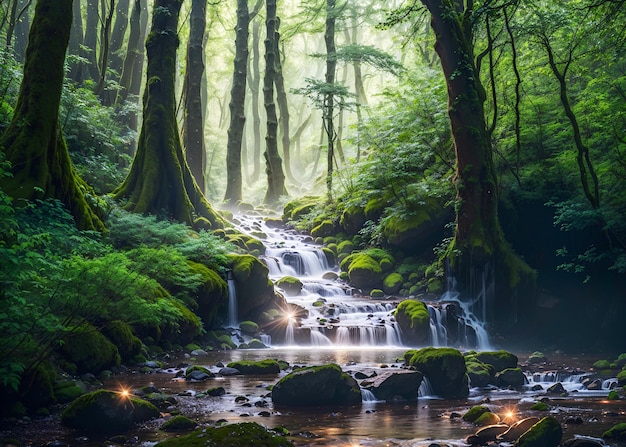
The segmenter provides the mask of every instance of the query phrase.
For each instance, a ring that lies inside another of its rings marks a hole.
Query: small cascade
[[[436,397],[436,394],[435,394],[431,384],[428,379],[428,378],[424,376],[421,383],[419,388],[418,389],[418,398],[431,398]]]
[[[362,400],[363,403],[372,403],[379,402],[372,391],[367,389],[361,388],[361,392]]]
[[[295,345],[294,324],[291,318],[287,321],[287,325],[285,333],[285,345],[290,346],[291,346]]]
[[[234,279],[229,271],[227,281],[229,298],[228,299],[228,326],[234,328],[238,327],[239,321],[238,322],[237,305],[237,297],[235,283]]]
[[[333,344],[330,340],[330,339],[320,332],[315,330],[311,330],[310,334],[311,338],[311,345],[314,346],[330,346]]]

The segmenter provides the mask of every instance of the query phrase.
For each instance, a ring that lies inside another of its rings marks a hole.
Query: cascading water
[[[237,299],[235,283],[231,273],[229,271],[227,280],[229,300],[228,298],[228,326],[234,328],[238,327],[239,322],[238,320],[237,303]]]
[[[292,232],[268,227],[259,217],[237,216],[243,227],[252,228],[264,234],[265,254],[262,258],[268,268],[270,278],[275,282],[286,276],[297,277],[303,284],[301,292],[293,297],[284,290],[287,301],[292,307],[300,310],[297,316],[287,315],[283,334],[279,337],[272,333],[274,344],[287,346],[300,345],[321,347],[328,346],[402,346],[402,335],[393,315],[399,300],[377,300],[354,296],[350,287],[337,281],[337,272],[328,263],[326,255],[321,248],[307,241],[311,239]],[[459,346],[483,349],[489,347],[488,336],[481,322],[470,313],[468,306],[458,300],[458,296],[452,288],[438,301],[427,303],[431,319],[431,346]]]

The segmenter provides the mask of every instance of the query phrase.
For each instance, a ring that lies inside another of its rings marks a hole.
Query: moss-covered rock
[[[532,405],[530,409],[536,411],[547,411],[549,410],[549,406],[544,402],[542,401],[538,401]]]
[[[272,399],[275,405],[294,406],[337,405],[353,405],[361,402],[361,390],[355,379],[343,372],[337,364],[330,364],[320,366],[305,367],[292,372],[280,380],[272,389]]]
[[[602,434],[602,438],[606,439],[610,439],[618,441],[626,441],[626,423],[618,423],[608,430]]]
[[[72,401],[84,394],[85,394],[85,389],[79,385],[76,381],[72,380],[67,380],[65,381],[59,382],[54,385],[54,394],[58,403],[67,403]]]
[[[491,411],[487,406],[478,405],[471,408],[462,416],[462,419],[467,422],[474,423],[482,415]]]
[[[621,386],[626,386],[626,370],[622,370],[624,371],[620,371],[617,375],[618,385]]]
[[[383,371],[375,376],[362,382],[361,386],[371,391],[375,395],[377,399],[389,401],[395,400],[399,397],[406,400],[414,400],[417,398],[419,387],[424,376],[418,371],[409,371],[403,370],[401,371]]]
[[[493,366],[481,362],[472,356],[466,356],[466,365],[471,387],[486,387],[489,383],[493,383],[495,377]]]
[[[278,362],[272,358],[259,361],[237,361],[228,363],[226,367],[237,369],[241,374],[246,375],[276,374],[280,373],[280,367]]]
[[[155,447],[248,447],[252,446],[259,447],[295,447],[292,443],[279,434],[268,430],[259,424],[252,422],[233,424],[218,427],[208,427],[191,433],[187,435],[169,439],[158,443]]]
[[[216,377],[210,370],[203,366],[199,365],[192,365],[185,370],[185,379],[191,381],[205,381],[209,379]]]
[[[287,296],[299,296],[303,287],[303,284],[301,280],[292,276],[285,276],[276,281],[276,286],[280,288],[285,292]]]
[[[243,334],[253,335],[257,333],[259,329],[259,327],[257,323],[253,321],[244,321],[239,324],[239,328]]]
[[[335,226],[333,222],[329,219],[325,219],[320,223],[313,228],[310,233],[312,237],[325,237],[333,235],[335,232]]]
[[[176,415],[164,423],[160,428],[161,430],[166,431],[172,432],[193,430],[198,424],[194,421],[186,416],[180,415]]]
[[[369,199],[364,207],[364,211],[366,219],[376,222],[382,215],[389,201],[381,197],[375,197]]]
[[[515,447],[558,447],[561,441],[563,433],[561,425],[554,417],[545,417],[526,431],[520,437],[515,443]]]
[[[596,361],[592,366],[594,369],[599,370],[611,369],[611,365],[610,361],[605,359],[601,359],[601,360]]]
[[[355,248],[354,243],[350,240],[345,240],[341,242],[340,242],[337,247],[337,253],[341,253],[350,254]]]
[[[381,289],[372,289],[370,293],[370,296],[373,298],[380,298],[384,297],[385,294],[384,293]]]
[[[19,388],[19,395],[22,404],[31,409],[43,407],[55,402],[54,386],[56,378],[55,368],[50,361],[44,361],[37,366],[26,371],[22,377]]]
[[[429,344],[430,330],[430,318],[427,307],[423,302],[416,300],[403,300],[397,307],[395,313],[395,317],[401,331],[403,342],[409,345],[417,346]]]
[[[348,205],[343,211],[340,218],[340,224],[346,233],[350,236],[356,235],[362,228],[366,220],[365,212],[363,207],[356,205]]]
[[[547,362],[547,358],[543,353],[539,351],[535,351],[530,355],[528,359],[528,363],[533,364],[543,363]]]
[[[140,339],[135,336],[130,325],[120,320],[116,320],[108,323],[102,332],[117,348],[123,362],[132,359],[137,355],[141,353],[142,343]]]
[[[65,337],[60,349],[65,358],[76,365],[79,373],[91,372],[94,373],[119,365],[121,361],[120,355],[117,347],[98,330],[93,325],[88,325],[79,332],[70,333]]]
[[[502,420],[497,414],[487,411],[480,415],[474,422],[475,425],[483,427],[491,425],[497,424]]]
[[[395,294],[399,291],[402,286],[403,282],[403,278],[401,274],[393,272],[389,274],[384,278],[383,283],[383,290],[385,293],[390,295]]]
[[[513,354],[507,351],[502,350],[498,351],[486,351],[473,354],[475,358],[481,362],[486,364],[491,365],[496,373],[508,368],[516,368],[518,364],[518,358]]]
[[[269,271],[266,265],[254,256],[248,255],[228,255],[229,263],[231,267],[237,294],[238,315],[243,319],[253,318],[268,306],[274,304],[275,297],[274,292],[274,285],[268,276]]]
[[[445,398],[457,398],[466,397],[469,393],[468,379],[464,356],[458,350],[451,348],[437,348],[429,347],[418,350],[407,351],[404,356],[408,361],[408,365],[413,367],[424,374],[430,383],[435,393],[439,396]]]
[[[213,327],[216,322],[218,311],[221,307],[226,305],[228,297],[228,286],[226,281],[214,270],[203,264],[190,261],[188,263],[192,273],[198,275],[202,278],[202,284],[195,292],[193,297],[197,305],[196,312],[203,322],[205,327]]]
[[[349,264],[348,273],[350,282],[354,287],[364,289],[369,289],[380,286],[382,282],[382,276],[383,272],[379,263],[372,257],[364,253],[359,253],[354,256]]]
[[[129,429],[133,423],[140,422],[159,417],[160,413],[156,407],[147,401],[109,390],[99,390],[94,392],[85,394],[72,402],[61,414],[61,421],[63,425],[74,428],[96,432],[115,432]]]

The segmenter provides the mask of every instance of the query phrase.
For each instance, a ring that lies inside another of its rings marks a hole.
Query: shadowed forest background
[[[202,338],[217,349],[231,348],[220,332],[227,319],[228,277],[235,277],[244,315],[260,324],[260,315],[281,302],[259,257],[265,250],[258,238],[234,228],[238,214],[255,213],[305,232],[324,245],[329,261],[342,267],[341,279],[368,296],[376,289],[400,299],[438,296],[448,288],[454,275],[459,292],[468,296],[486,295],[482,312],[497,343],[506,347],[535,346],[571,350],[618,350],[626,335],[623,322],[626,305],[626,4],[617,0],[541,1],[304,1],[298,2],[163,0],[1,0],[0,11],[0,388],[35,408],[51,396],[31,391],[32,383],[44,383],[51,363],[68,373],[97,370],[115,363],[146,360],[147,350],[172,349]]]

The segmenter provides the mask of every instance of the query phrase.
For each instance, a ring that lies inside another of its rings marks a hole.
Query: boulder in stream
[[[464,357],[458,350],[451,348],[439,348],[430,347],[422,349],[407,351],[404,355],[405,362],[410,366],[423,373],[424,377],[427,378],[431,385],[435,394],[444,398],[457,398],[466,397],[469,393],[468,379],[466,366]]]
[[[514,444],[515,447],[558,447],[562,439],[563,431],[561,425],[554,417],[545,417],[535,424],[522,434],[518,440]]]
[[[154,405],[142,399],[130,396],[128,394],[107,390],[99,390],[81,396],[72,402],[61,414],[61,423],[66,426],[96,432],[115,432],[129,429],[133,423],[140,422],[159,417],[161,413]]]
[[[275,405],[296,406],[337,405],[353,405],[361,402],[361,393],[359,385],[354,378],[343,372],[337,364],[326,364],[328,365],[305,367],[294,371],[281,379],[272,389],[272,399]]]
[[[244,446],[267,447],[294,447],[293,443],[284,438],[285,437],[267,429],[259,424],[252,422],[232,424],[219,427],[209,427],[195,431],[187,435],[168,439],[159,443],[154,447],[199,447],[203,446],[238,447]]]
[[[280,367],[278,362],[273,359],[265,359],[267,360],[255,361],[237,361],[228,363],[227,367],[237,369],[242,375],[276,374],[280,373]]]
[[[389,401],[396,399],[399,397],[406,400],[414,400],[417,398],[418,390],[423,378],[422,372],[401,370],[399,371],[384,371],[376,376],[362,382],[361,386],[371,391],[377,399]]]

